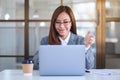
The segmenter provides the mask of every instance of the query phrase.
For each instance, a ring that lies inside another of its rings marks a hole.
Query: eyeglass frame
[[[65,26],[67,26],[70,22],[71,24],[71,21],[67,21],[59,22],[61,21],[56,21],[55,24],[55,26],[61,26],[63,24]]]

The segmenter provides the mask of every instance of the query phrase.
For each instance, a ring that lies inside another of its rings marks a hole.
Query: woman
[[[54,12],[52,16],[51,23],[50,27],[49,36],[43,38],[40,43],[42,45],[80,45],[84,44],[86,47],[86,69],[90,69],[94,67],[94,54],[91,49],[91,46],[94,42],[93,38],[95,37],[89,32],[87,34],[84,39],[82,36],[78,36],[76,30],[76,24],[74,15],[71,9],[72,8],[70,8],[67,6],[59,6]],[[38,51],[33,58],[34,62],[34,69],[39,69],[39,61],[38,63],[39,58],[38,55]]]

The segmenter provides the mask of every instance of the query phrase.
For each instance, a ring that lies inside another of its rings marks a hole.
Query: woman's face
[[[63,12],[59,14],[57,19],[55,23],[55,27],[57,31],[58,32],[60,37],[63,39],[65,39],[68,35],[70,31],[71,27],[71,21],[69,15],[65,12]]]

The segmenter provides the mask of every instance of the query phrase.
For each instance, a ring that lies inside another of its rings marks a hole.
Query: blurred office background
[[[103,1],[101,0],[0,0],[0,71],[6,69],[21,69],[21,63],[24,58],[32,58],[35,53],[38,49],[40,42],[41,38],[48,35],[49,31],[51,17],[54,10],[60,5],[67,5],[71,7],[75,15],[77,27],[77,31],[78,35],[85,36],[88,30],[89,31],[90,31],[95,35],[96,39],[101,39],[96,37],[100,35],[100,34],[97,28],[100,23],[98,19],[104,16],[100,16],[100,14],[96,8],[97,4],[99,4],[99,1]],[[100,54],[105,54],[105,58],[103,55],[105,61],[103,65],[105,65],[105,68],[120,68],[119,61],[120,61],[119,56],[120,50],[119,46],[120,44],[119,40],[120,38],[119,34],[120,16],[120,1],[118,0],[107,0],[101,4],[105,4],[105,17],[106,21],[105,26],[101,26],[106,30],[102,34],[106,35],[103,39],[105,39],[104,45],[105,51]],[[93,50],[97,55],[97,49],[101,47],[96,47],[96,45],[99,45],[99,40],[98,40],[94,46],[93,44]]]

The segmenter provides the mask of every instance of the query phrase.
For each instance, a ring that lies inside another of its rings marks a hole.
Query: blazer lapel
[[[72,33],[71,32],[70,38],[68,44],[69,45],[75,45],[76,41],[76,35]]]

